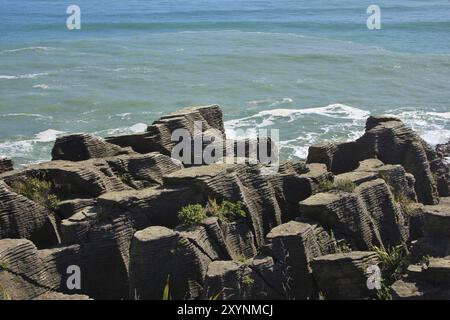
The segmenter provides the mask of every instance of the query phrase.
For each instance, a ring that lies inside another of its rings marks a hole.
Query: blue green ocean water
[[[49,160],[54,139],[61,134],[73,132],[87,132],[100,136],[141,131],[163,114],[191,105],[219,104],[223,107],[228,136],[232,137],[238,128],[247,129],[251,135],[259,128],[276,128],[280,130],[281,150],[283,158],[304,158],[309,145],[324,140],[347,140],[356,138],[362,133],[365,118],[370,114],[396,114],[418,131],[428,142],[435,144],[450,139],[450,2],[446,0],[342,0],[338,1],[270,0],[151,0],[106,1],[102,0],[0,0],[0,155],[11,157],[20,165]],[[81,30],[66,30],[66,7],[76,3],[81,9]],[[381,30],[367,30],[367,6],[377,4],[381,9]]]

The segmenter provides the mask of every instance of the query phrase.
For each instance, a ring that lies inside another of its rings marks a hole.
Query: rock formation
[[[21,299],[159,299],[165,298],[186,299],[373,299],[381,292],[367,288],[368,266],[379,266],[392,287],[380,290],[396,299],[449,298],[450,225],[449,168],[445,161],[447,154],[443,145],[436,152],[400,120],[389,117],[369,117],[365,134],[356,141],[343,143],[327,142],[310,147],[307,161],[281,163],[279,167],[247,152],[237,159],[239,146],[254,147],[276,153],[278,147],[268,138],[220,143],[226,141],[221,108],[215,105],[186,108],[156,120],[144,133],[102,139],[83,134],[74,134],[58,138],[52,152],[52,161],[14,170],[9,160],[0,160],[0,296]],[[219,143],[219,154],[225,159],[207,165],[203,160],[192,163],[193,154],[181,161],[170,158],[177,143],[171,136],[178,129],[184,129],[195,138],[201,137],[200,153]],[[398,274],[388,274],[383,255],[394,256],[395,249],[410,248]],[[68,284],[72,266],[81,270],[81,288],[71,288]],[[185,209],[193,223],[180,214]]]

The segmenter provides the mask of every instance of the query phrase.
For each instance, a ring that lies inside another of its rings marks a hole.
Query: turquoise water
[[[72,132],[88,132],[100,136],[143,131],[145,126],[164,114],[189,105],[219,104],[223,107],[228,135],[233,137],[236,129],[243,128],[250,136],[259,128],[278,128],[280,132],[283,158],[304,158],[309,145],[327,139],[346,141],[358,137],[363,131],[364,119],[370,114],[395,114],[417,130],[429,142],[434,144],[450,139],[450,2],[446,0],[419,1],[409,0],[376,1],[381,8],[382,30],[370,31],[366,28],[367,8],[374,1],[352,0],[333,1],[239,0],[219,0],[165,1],[161,0],[101,1],[0,0],[0,155],[12,157],[19,165],[48,160],[53,142],[57,135]],[[66,26],[66,7],[75,3],[81,7],[81,30],[67,31]]]

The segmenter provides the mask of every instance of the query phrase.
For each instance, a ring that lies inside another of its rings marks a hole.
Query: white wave
[[[7,141],[0,143],[0,155],[11,158],[16,157],[25,157],[29,155],[32,151],[33,149],[34,141],[30,140],[23,140],[19,141]]]
[[[25,51],[29,51],[44,52],[52,50],[58,50],[57,48],[51,47],[39,46],[36,46],[32,47],[27,47],[14,49],[2,50],[1,53],[12,53]]]
[[[142,123],[138,123],[134,125],[130,127],[129,126],[129,130],[134,133],[139,133],[144,132],[146,131],[148,126],[146,124]]]
[[[15,79],[32,79],[41,76],[48,75],[48,73],[36,73],[32,74],[27,74],[14,76],[8,75],[0,75],[0,79],[10,80]]]
[[[332,104],[325,107],[310,108],[302,109],[277,109],[262,111],[257,114],[260,116],[264,116],[281,117],[283,118],[301,115],[307,115],[314,114],[333,118],[346,119],[358,120],[363,119],[370,115],[369,111],[364,110],[346,105],[342,104]]]
[[[439,144],[448,142],[450,139],[450,112],[430,112],[422,110],[405,111],[399,110],[390,110],[388,115],[396,116],[418,133],[426,142],[433,146]]]
[[[106,132],[106,135],[117,135],[128,134],[141,133],[146,131],[148,126],[146,124],[142,123],[138,123],[128,127],[124,127],[106,130],[101,132],[96,133],[100,135],[101,135]]]
[[[53,119],[53,117],[51,116],[46,116],[39,114],[18,113],[11,113],[9,114],[0,114],[0,117],[30,117],[42,119]]]
[[[442,144],[447,143],[450,139],[450,130],[446,130],[440,129],[442,130],[430,130],[426,131],[419,135],[427,142],[427,143],[433,146],[435,146],[438,144]]]
[[[226,129],[231,132],[235,128],[245,126],[249,126],[264,127],[272,124],[276,119],[289,118],[288,121],[295,121],[296,119],[305,115],[318,115],[331,118],[353,120],[362,120],[369,116],[370,112],[368,111],[342,104],[333,104],[323,107],[299,109],[274,109],[261,111],[254,115],[238,119],[230,120],[225,122]],[[254,120],[263,118],[262,123],[257,124]]]
[[[35,135],[35,141],[40,142],[50,142],[55,141],[58,136],[64,133],[65,132],[51,129],[47,129],[47,130],[40,132],[39,133]]]
[[[36,84],[38,85],[34,85],[33,88],[39,88],[45,90],[49,88],[50,87],[46,84]]]
[[[434,116],[436,117],[450,120],[450,112],[444,112],[440,113],[436,112],[427,112],[428,115]]]

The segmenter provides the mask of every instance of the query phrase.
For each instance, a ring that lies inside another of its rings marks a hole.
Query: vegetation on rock
[[[353,192],[356,187],[355,183],[349,180],[341,179],[339,179],[333,182],[328,180],[326,180],[322,181],[319,185],[319,192],[327,192],[338,191],[349,192],[349,193]]]
[[[215,199],[209,199],[208,203],[206,208],[199,204],[190,204],[182,208],[178,214],[178,218],[181,223],[188,226],[193,226],[201,224],[207,217],[216,217],[223,221],[232,222],[246,217],[247,213],[243,210],[241,202],[224,201],[219,204]]]
[[[392,300],[391,291],[391,285],[397,280],[403,272],[407,266],[406,258],[407,250],[406,245],[399,245],[391,248],[385,249],[380,247],[374,246],[372,250],[377,254],[380,260],[380,266],[383,279],[382,280],[382,287],[377,293],[377,298],[381,300]]]
[[[201,224],[207,217],[206,212],[206,211],[202,205],[198,204],[190,204],[180,209],[178,216],[178,218],[180,222],[181,223],[188,226],[193,226]]]
[[[42,180],[35,178],[26,178],[23,180],[14,181],[9,185],[15,192],[24,196],[30,200],[35,202],[51,210],[56,209],[59,201],[58,197],[52,193],[52,183]]]

